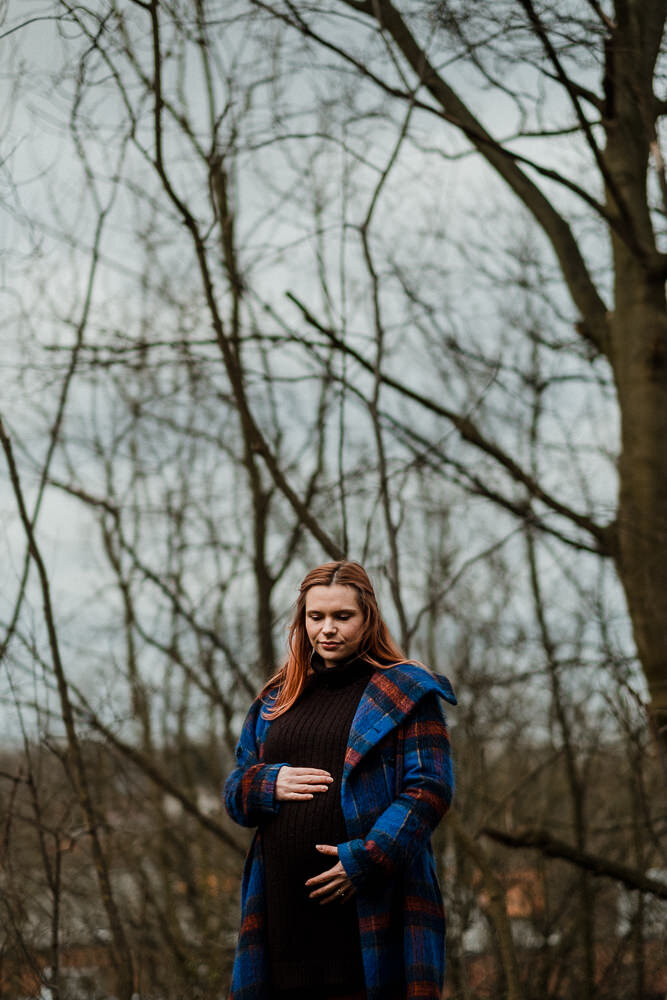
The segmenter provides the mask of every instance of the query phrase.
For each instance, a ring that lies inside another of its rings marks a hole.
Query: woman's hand
[[[278,772],[275,785],[275,798],[281,801],[293,800],[309,800],[313,798],[314,793],[326,792],[333,779],[330,773],[322,769],[306,767],[293,767],[285,765]]]
[[[339,860],[332,868],[306,881],[305,885],[314,889],[308,896],[322,905],[334,902],[345,903],[356,891]],[[329,845],[316,845],[316,849],[324,854],[338,858],[338,847]]]

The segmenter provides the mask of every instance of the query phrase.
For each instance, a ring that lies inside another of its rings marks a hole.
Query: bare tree
[[[257,1],[256,6],[286,23],[364,84],[380,92],[387,104],[414,107],[431,122],[431,141],[445,151],[452,132],[460,134],[459,156],[472,148],[503,181],[545,239],[571,299],[570,323],[578,339],[569,349],[599,371],[601,359],[609,368],[621,417],[617,511],[609,518],[572,503],[534,477],[491,431],[459,409],[439,404],[386,373],[385,384],[451,423],[463,440],[489,458],[526,493],[524,514],[539,522],[553,514],[575,527],[594,551],[613,560],[624,589],[656,725],[661,729],[667,716],[665,569],[667,478],[663,441],[667,411],[664,218],[664,168],[657,126],[663,113],[661,48],[666,10],[663,2],[576,5],[534,4],[530,0],[469,6],[450,2],[426,4],[405,11],[384,0],[350,0],[300,9],[298,3],[270,4]],[[517,124],[504,137],[474,109],[483,93]],[[549,150],[562,148],[565,133],[577,154],[573,168]],[[469,98],[448,81],[458,71]],[[340,350],[348,349],[330,328],[327,335]],[[592,227],[596,239],[585,238]]]

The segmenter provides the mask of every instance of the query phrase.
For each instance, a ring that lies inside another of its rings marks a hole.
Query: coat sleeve
[[[394,873],[407,865],[427,844],[435,828],[451,803],[454,789],[454,778],[448,733],[443,712],[437,694],[431,693],[423,698],[399,727],[398,736],[397,767],[401,769],[400,790],[394,800],[377,818],[365,838],[352,840],[338,845],[339,859],[352,883],[359,888],[380,881],[389,881]]]
[[[260,762],[256,737],[256,728],[262,704],[258,698],[253,704],[246,718],[235,753],[237,765],[226,780],[224,788],[224,801],[227,812],[233,820],[242,826],[249,827],[258,825],[263,818],[278,811],[279,803],[275,797],[275,786],[278,773],[284,763],[264,764]]]

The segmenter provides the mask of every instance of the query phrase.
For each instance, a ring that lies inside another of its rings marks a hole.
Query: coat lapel
[[[347,780],[349,774],[366,753],[403,720],[424,696],[433,691],[451,704],[457,704],[454,692],[447,678],[432,673],[414,663],[403,663],[388,668],[375,670],[361,699],[351,726],[343,773],[343,781]]]

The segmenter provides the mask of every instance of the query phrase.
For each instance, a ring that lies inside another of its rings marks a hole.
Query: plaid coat
[[[341,799],[349,840],[338,845],[340,861],[357,891],[355,895],[368,1000],[439,1000],[444,980],[444,912],[429,838],[452,799],[454,783],[447,728],[439,699],[457,704],[449,681],[409,662],[374,671],[361,699],[350,730],[341,786]],[[225,783],[225,805],[232,819],[244,826],[259,826],[246,859],[242,885],[242,919],[231,984],[230,1000],[269,1000],[264,904],[264,870],[261,835],[262,819],[280,808],[274,794],[277,774],[282,764],[262,764],[263,748],[270,721],[261,716],[262,703],[256,699],[248,713],[236,752],[237,766]],[[271,692],[265,700],[270,703],[276,692]]]

